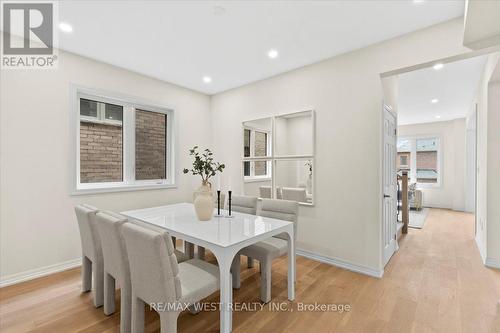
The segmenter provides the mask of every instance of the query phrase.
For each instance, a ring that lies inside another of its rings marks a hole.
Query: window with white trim
[[[86,192],[94,190],[115,190],[174,185],[174,167],[172,155],[173,147],[173,110],[154,106],[149,106],[127,99],[112,98],[81,92],[77,92],[77,98],[76,145],[77,149],[76,158],[76,192]]]
[[[425,184],[436,185],[440,184],[441,175],[440,160],[441,153],[440,140],[438,137],[427,137],[398,138],[397,148],[398,150],[398,172],[407,171],[411,182],[421,184]]]

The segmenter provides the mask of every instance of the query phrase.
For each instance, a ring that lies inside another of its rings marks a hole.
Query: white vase
[[[195,209],[197,216],[200,221],[206,221],[211,220],[213,216],[214,206],[214,200],[213,195],[210,184],[207,182],[203,181],[201,187],[193,194],[194,204]]]

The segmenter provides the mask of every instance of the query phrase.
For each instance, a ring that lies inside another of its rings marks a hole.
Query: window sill
[[[125,192],[137,191],[152,190],[166,189],[173,188],[177,188],[177,184],[143,184],[125,185],[119,184],[121,185],[108,185],[100,187],[99,186],[84,188],[77,188],[72,191],[71,196],[76,196],[85,195],[106,193]]]
[[[245,177],[244,181],[245,183],[258,182],[266,182],[271,181],[272,178],[270,177],[255,177],[247,178]]]

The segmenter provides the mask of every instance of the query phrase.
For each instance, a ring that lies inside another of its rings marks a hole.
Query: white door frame
[[[386,238],[384,224],[384,207],[386,198],[383,196],[387,193],[384,193],[384,176],[385,164],[384,153],[385,133],[384,128],[385,116],[385,112],[389,112],[394,118],[396,127],[397,129],[397,113],[392,110],[392,108],[384,103],[382,108],[381,117],[381,150],[380,155],[381,153],[380,188],[380,204],[381,212],[380,216],[381,226],[381,263],[383,268],[386,265],[390,258],[399,248],[397,240],[397,187],[395,193],[391,194],[391,199],[396,201],[394,205],[395,209],[394,215],[396,216],[396,220],[394,224],[391,237],[394,237],[394,240],[392,244],[393,247],[390,256],[386,259],[385,240]],[[395,171],[394,177],[396,177],[396,173]]]

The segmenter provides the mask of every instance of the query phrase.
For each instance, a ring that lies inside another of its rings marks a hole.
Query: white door
[[[397,249],[396,233],[397,227],[397,183],[396,160],[397,155],[396,132],[397,127],[396,114],[390,110],[390,108],[384,105],[383,128],[384,133],[383,136],[383,258],[385,266],[393,254]]]

